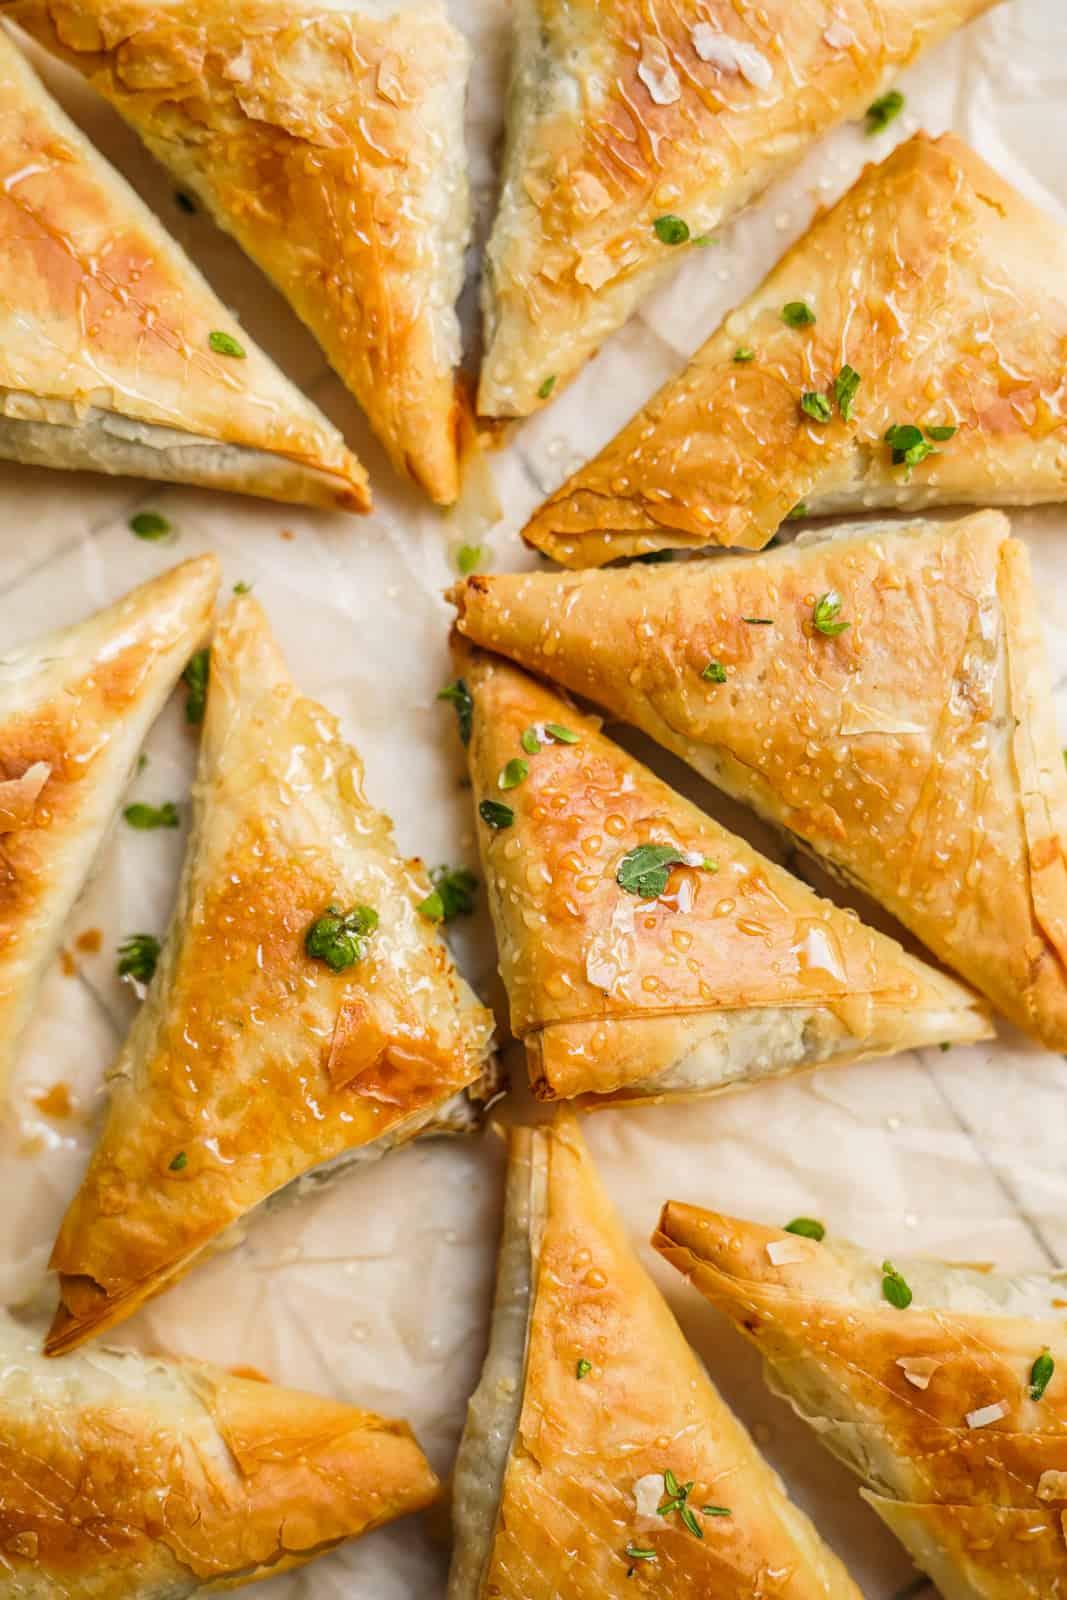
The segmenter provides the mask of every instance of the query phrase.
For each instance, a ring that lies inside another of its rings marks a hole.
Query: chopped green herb
[[[750,625],[770,626],[773,625],[774,619],[754,616],[745,616],[741,618],[743,623]]]
[[[553,722],[544,724],[544,731],[553,741],[571,745],[579,742],[579,735],[563,725]]]
[[[669,549],[664,549],[647,552],[637,556],[635,560],[643,564],[656,564],[672,562],[674,558],[674,552]]]
[[[438,692],[436,699],[451,702],[455,708],[461,740],[464,746],[469,745],[472,730],[473,708],[473,700],[464,678],[459,678]]]
[[[816,630],[829,637],[836,637],[848,629],[851,624],[846,620],[839,620],[839,615],[843,601],[837,591],[831,590],[818,597],[813,607],[812,624]]]
[[[657,1515],[664,1516],[677,1512],[684,1526],[695,1538],[704,1539],[703,1531],[693,1511],[688,1504],[688,1498],[694,1486],[692,1480],[680,1486],[672,1470],[668,1468],[663,1474],[665,1491],[668,1497],[664,1503],[657,1508]]]
[[[665,891],[672,867],[679,864],[698,865],[695,856],[669,845],[645,843],[635,847],[624,856],[616,872],[616,881],[621,888],[646,900],[656,899]],[[698,863],[704,870],[715,871],[718,865],[705,857]]]
[[[131,531],[138,537],[147,541],[157,541],[167,537],[171,531],[171,523],[160,514],[152,511],[142,511],[130,518],[129,525]]]
[[[653,229],[658,239],[666,245],[676,246],[684,243],[690,239],[689,225],[681,218],[673,214],[666,214],[654,220]]]
[[[898,465],[906,465],[909,470],[920,463],[930,455],[936,453],[931,444],[924,439],[921,430],[912,424],[894,424],[886,432],[884,439],[891,447],[893,464]]]
[[[829,402],[824,395],[816,391],[810,391],[802,394],[800,401],[800,408],[807,416],[821,424],[826,424],[831,420],[832,410]]]
[[[782,309],[782,318],[790,327],[799,328],[815,324],[816,316],[809,306],[803,301],[794,301],[784,305]]]
[[[134,934],[118,946],[117,974],[121,977],[130,977],[143,984],[149,984],[155,971],[160,952],[160,942],[155,936],[148,934]]]
[[[841,416],[846,421],[851,419],[853,402],[862,377],[851,366],[846,364],[840,370],[834,380],[834,395]]]
[[[688,1505],[683,1505],[678,1508],[680,1518],[689,1532],[699,1539],[704,1539],[703,1531],[696,1519],[695,1515]]]
[[[550,395],[556,383],[556,375],[554,374],[547,377],[538,388],[537,394],[540,399],[547,399]]]
[[[224,331],[214,330],[209,333],[209,346],[215,353],[233,358],[242,359],[246,358],[246,352],[237,339]]]
[[[624,1553],[626,1557],[632,1560],[652,1561],[656,1559],[656,1553],[654,1549],[642,1548],[630,1543],[625,1549]]]
[[[481,800],[478,808],[479,814],[483,821],[493,829],[500,830],[511,826],[514,822],[514,812],[512,808],[504,804],[489,799]]]
[[[587,1358],[581,1358],[577,1361],[576,1368],[576,1376],[578,1380],[584,1379],[592,1369],[592,1364]]]
[[[884,1261],[882,1269],[883,1273],[882,1288],[884,1298],[897,1309],[906,1309],[912,1304],[912,1292],[906,1281],[890,1262]]]
[[[530,726],[523,731],[520,740],[523,750],[530,755],[535,755],[542,749],[540,739],[536,727]]]
[[[949,1051],[952,1047],[950,1042],[944,1041],[939,1044],[940,1051],[945,1052]]]
[[[498,775],[497,783],[500,790],[510,790],[522,783],[529,776],[529,765],[527,761],[519,756],[509,760]]]
[[[1032,1401],[1038,1401],[1042,1399],[1055,1371],[1055,1362],[1049,1350],[1045,1349],[1036,1359],[1031,1367],[1029,1394]]]
[[[181,1151],[175,1155],[169,1164],[169,1170],[176,1172],[184,1170],[188,1163],[188,1157],[186,1151]]]
[[[193,725],[201,723],[204,718],[209,677],[209,650],[205,648],[196,652],[190,659],[182,673],[182,681],[186,684],[188,691],[185,708],[185,719],[188,724]]]
[[[899,115],[905,103],[905,98],[900,91],[893,89],[877,99],[867,108],[866,114],[867,134],[871,136],[881,132]]]
[[[420,914],[435,922],[448,922],[460,915],[468,915],[473,911],[474,897],[479,881],[475,874],[466,867],[451,869],[444,864],[431,870],[430,879],[434,886],[431,892],[417,907]]]
[[[701,1508],[703,1515],[716,1517],[731,1516],[732,1512],[730,1508],[713,1505],[706,1505]]]
[[[925,429],[927,438],[936,442],[944,442],[952,438],[957,430],[957,425],[939,425]]]
[[[825,1227],[820,1221],[806,1217],[797,1217],[785,1226],[785,1232],[822,1242],[825,1236]]]
[[[717,237],[711,234],[701,234],[703,235],[693,236],[690,241],[693,246],[701,248],[707,247],[718,243]]]
[[[141,774],[146,768],[148,764],[148,756],[142,751],[138,757],[136,768],[137,774]]]
[[[188,214],[195,214],[197,208],[191,197],[183,191],[177,190],[175,193],[175,199],[176,203],[180,209]]]
[[[134,803],[124,808],[123,817],[127,824],[136,829],[143,830],[152,830],[158,828],[175,828],[179,826],[179,816],[176,804],[172,802],[165,802],[157,808],[143,803]]]
[[[253,585],[245,580],[238,580],[233,586],[233,595],[246,595],[252,592]]]
[[[337,904],[330,904],[324,913],[313,921],[306,932],[304,942],[305,952],[310,959],[323,961],[334,973],[342,972],[362,959],[364,952],[363,939],[375,930],[379,920],[377,912],[369,906],[359,905],[344,913]]]
[[[733,359],[735,363],[743,364],[751,362],[755,359],[756,352],[752,347],[744,346],[736,348]]]
[[[474,572],[483,559],[484,554],[482,546],[463,544],[459,549],[456,555],[457,568],[462,576],[467,576]]]
[[[808,515],[808,509],[806,503],[802,501],[796,504],[787,514],[785,520],[798,520]]]
[[[720,661],[713,658],[708,661],[701,673],[701,679],[720,684],[727,682],[727,674],[725,668]]]

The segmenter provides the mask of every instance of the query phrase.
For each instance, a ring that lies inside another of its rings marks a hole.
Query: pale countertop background
[[[850,126],[819,144],[797,171],[681,269],[568,390],[491,459],[502,515],[484,536],[429,510],[392,476],[354,406],[290,311],[202,213],[188,217],[139,144],[84,88],[49,70],[67,106],[154,207],[255,337],[342,427],[371,470],[378,509],[362,520],[206,493],[0,465],[0,650],[91,611],[147,576],[207,548],[222,556],[225,583],[254,582],[300,684],[335,710],[365,759],[370,798],[394,815],[400,846],[433,862],[478,863],[453,714],[433,697],[448,676],[446,588],[459,542],[483,539],[489,569],[530,564],[515,531],[547,491],[618,428],[861,168],[915,130],[953,128],[1034,201],[1066,222],[1067,13],[1058,0],[1010,0],[901,77],[906,112],[877,140]],[[596,1115],[584,1124],[610,1191],[640,1243],[668,1194],[774,1222],[805,1212],[895,1258],[924,1252],[1030,1269],[1067,1263],[1067,1066],[1000,1024],[997,1042],[822,1072],[709,1102]],[[471,1143],[414,1147],[255,1227],[240,1248],[201,1267],[113,1339],[260,1369],[269,1376],[410,1419],[439,1472],[447,1474],[485,1345],[500,1202],[501,1141],[491,1132]],[[187,829],[186,807],[181,830],[141,834],[119,825],[68,932],[76,973],[51,975],[17,1072],[14,1116],[0,1133],[0,1298],[13,1302],[38,1293],[52,1234],[86,1163],[106,1069],[136,1004],[114,973],[114,946],[131,931],[164,931]],[[714,1378],[872,1600],[888,1600],[916,1578],[910,1561],[804,1426],[764,1390],[754,1354],[663,1265],[650,1263]],[[270,1600],[441,1600],[448,1554],[417,1521],[405,1521],[257,1591]],[[481,238],[490,213],[509,39],[506,0],[453,0],[474,47],[468,139]],[[1067,511],[1055,509],[1012,517],[1031,549],[1062,727],[1067,736]],[[175,701],[155,728],[130,795],[154,803],[186,797],[196,751]],[[453,939],[469,977],[500,1007],[485,906]],[[650,762],[717,816],[774,850],[765,832],[671,759],[653,751]],[[128,516],[146,506],[166,513],[176,532],[170,543],[146,544],[128,532]],[[75,1114],[51,1119],[34,1102],[54,1083],[69,1087]],[[101,930],[99,954],[75,949],[79,934]]]

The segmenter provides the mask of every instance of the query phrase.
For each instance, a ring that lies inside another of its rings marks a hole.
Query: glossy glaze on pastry
[[[288,5],[276,0],[81,0],[76,8],[56,0],[0,0],[0,9],[87,76],[143,138],[149,148],[265,271],[320,342],[331,364],[362,404],[397,468],[410,474],[440,503],[456,500],[459,400],[454,375],[461,340],[454,305],[461,286],[469,220],[463,122],[470,47],[435,0],[393,13],[310,0]]]
[[[986,1009],[964,987],[907,954],[898,944],[830,903],[699,810],[599,732],[599,723],[503,659],[459,647],[456,664],[474,702],[469,754],[475,806],[506,802],[514,821],[504,829],[476,822],[514,1036],[524,1041],[534,1092],[544,1098],[595,1097],[589,1104],[706,1094],[798,1068],[990,1035]],[[677,856],[658,883],[639,894],[619,884],[636,852],[662,846]],[[500,789],[514,774],[517,760],[528,770],[514,788]]]
[[[1067,499],[1067,420],[1062,401],[1063,352],[1067,341],[1067,231],[1030,205],[957,138],[918,135],[862,174],[856,185],[797,242],[750,299],[734,311],[691,360],[592,461],[575,473],[529,521],[526,539],[567,566],[581,567],[669,546],[762,548],[788,516],[947,504],[1020,505]],[[893,427],[917,429],[903,450],[885,437]],[[859,384],[842,402],[834,381],[852,372]],[[786,320],[785,307],[803,307],[814,320],[798,326]]]
[[[862,1478],[864,1498],[899,1536],[947,1600],[1061,1600],[1067,1593],[1067,1338],[1065,1273],[1008,1277],[992,1271],[922,1259],[882,1261],[829,1233],[823,1243],[677,1202],[666,1205],[652,1244],[764,1354],[768,1381],[815,1430],[820,1441]]]
[[[453,1497],[456,1540],[447,1600],[627,1600],[647,1594],[685,1600],[861,1600],[858,1590],[805,1516],[787,1499],[780,1482],[719,1396],[631,1247],[606,1197],[572,1116],[563,1115],[550,1127],[511,1130],[506,1216],[490,1347],[457,1459]],[[686,1491],[679,1508],[659,1513],[672,1500],[671,1483]]]
[[[279,500],[365,511],[369,506],[365,474],[331,423],[291,384],[237,324],[190,261],[131,189],[49,97],[6,32],[0,32],[0,457],[53,467],[132,475],[239,491]]]
[[[0,1098],[6,1090],[17,1043],[31,1013],[40,984],[63,937],[69,916],[113,819],[144,738],[189,659],[206,635],[219,574],[218,561],[210,555],[191,560],[144,584],[87,621],[56,632],[0,656]]]
[[[681,260],[836,124],[859,115],[923,50],[990,6],[991,0],[805,0],[765,0],[758,6],[719,0],[690,0],[666,10],[643,0],[519,0],[503,191],[488,250],[483,289],[487,347],[479,391],[479,410],[489,416],[525,416],[553,396]]]
[[[458,592],[462,633],[631,721],[765,818],[790,830],[848,879],[861,886],[1020,1026],[1057,1051],[1067,1050],[1067,784],[1026,551],[999,512],[982,512],[955,523],[865,524],[755,556],[567,574],[544,573],[470,578]],[[724,682],[704,676],[711,660],[721,665]]]
[[[355,1161],[378,1155],[422,1132],[469,1127],[463,1091],[480,1092],[487,1078],[492,1019],[459,975],[436,928],[417,908],[431,887],[422,865],[397,854],[389,820],[363,796],[361,763],[327,711],[295,690],[257,602],[245,596],[233,602],[216,633],[190,844],[174,919],[144,1005],[112,1070],[109,1110],[89,1170],[60,1228],[50,1264],[60,1273],[61,1302],[47,1347],[59,1354],[121,1319],[177,1278],[231,1226],[292,1184],[297,1191]],[[305,948],[309,931],[332,905],[345,913],[366,906],[379,918],[353,962],[337,971]]]
[[[101,1348],[52,1363],[40,1356],[40,1329],[0,1312],[0,1583],[6,1600],[178,1600],[210,1590],[237,1587],[282,1573],[433,1500],[438,1482],[406,1425],[353,1407],[205,1365]]]

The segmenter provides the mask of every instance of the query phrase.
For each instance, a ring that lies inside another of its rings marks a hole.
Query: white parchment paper
[[[202,213],[188,217],[137,142],[83,87],[51,67],[45,74],[76,118],[148,199],[254,335],[345,430],[371,470],[378,509],[358,520],[189,491],[0,465],[0,650],[85,614],[161,568],[207,548],[223,557],[226,583],[254,582],[300,684],[336,711],[366,760],[369,794],[395,817],[401,847],[435,861],[478,863],[453,716],[433,699],[447,672],[448,609],[440,598],[469,525],[440,518],[394,479],[352,402],[285,305]],[[1033,1268],[1067,1261],[1067,1066],[1002,1025],[996,1043],[818,1073],[702,1104],[598,1114],[585,1125],[609,1187],[637,1241],[645,1240],[668,1194],[771,1221],[811,1213],[886,1254],[931,1253]],[[414,1147],[255,1227],[241,1247],[201,1268],[121,1330],[116,1341],[259,1368],[269,1376],[410,1419],[439,1472],[447,1474],[484,1348],[500,1201],[501,1143],[491,1132],[477,1142]],[[917,128],[954,129],[1036,202],[1067,222],[1067,10],[1060,0],[1010,0],[901,78],[907,111],[876,141],[856,127],[838,131],[647,305],[560,399],[517,433],[491,464],[504,514],[486,536],[488,568],[528,565],[515,531],[547,491],[614,432],[861,168]],[[102,1076],[134,1011],[135,998],[114,976],[116,943],[131,932],[164,930],[187,831],[140,834],[119,825],[69,929],[67,962],[50,976],[15,1079],[15,1114],[0,1136],[0,1299],[22,1299],[38,1286],[56,1225],[81,1176],[102,1102]],[[888,1600],[915,1577],[910,1562],[803,1425],[764,1391],[754,1356],[696,1296],[653,1261],[653,1269],[714,1377],[872,1600]],[[264,1600],[440,1600],[448,1548],[412,1519],[261,1589]],[[490,215],[509,39],[507,0],[453,0],[475,47],[468,128],[480,238]],[[1067,735],[1067,509],[1016,514],[1013,525],[1031,547],[1062,727]],[[155,803],[186,797],[196,748],[173,704],[153,732],[130,796]],[[660,773],[773,854],[779,848],[741,812],[668,757],[641,747]],[[470,978],[501,1009],[492,942],[483,910],[454,940]],[[170,544],[144,544],[128,532],[128,516],[144,506],[164,512],[177,532]],[[71,1116],[48,1116],[36,1102],[60,1083],[71,1095]],[[509,1115],[530,1114],[519,1061]]]

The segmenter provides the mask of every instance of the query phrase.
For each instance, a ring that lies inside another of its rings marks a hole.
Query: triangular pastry
[[[502,659],[468,649],[457,661],[473,703],[470,761],[474,798],[499,823],[502,803],[513,821],[502,827],[478,820],[481,851],[514,1035],[525,1042],[532,1086],[541,1098],[610,1097],[611,1101],[704,1094],[804,1067],[989,1035],[988,1016],[973,994],[825,899],[707,816],[598,731],[597,723]]]
[[[66,920],[97,856],[145,737],[189,659],[206,635],[220,572],[214,555],[191,560],[144,584],[87,621],[36,640],[0,658],[0,1100],[6,1090],[17,1041],[29,1017],[41,981],[61,940]]]
[[[524,538],[565,565],[580,567],[669,546],[762,548],[788,516],[945,504],[1031,504],[1067,496],[1067,427],[1058,405],[1067,327],[1067,231],[1030,205],[957,138],[918,135],[862,174],[855,186],[798,241],[750,298],[730,314],[677,378],[671,380],[593,460],[576,472],[529,521]]]
[[[456,970],[434,925],[417,911],[431,886],[422,865],[398,855],[388,821],[362,795],[360,760],[323,707],[298,695],[255,600],[244,596],[232,603],[216,632],[190,843],[172,925],[144,1005],[113,1068],[108,1115],[87,1173],[60,1228],[50,1264],[60,1273],[61,1302],[47,1346],[57,1354],[120,1320],[179,1277],[235,1223],[287,1188],[291,1196],[425,1132],[465,1131],[474,1115],[465,1091],[483,1088],[493,1022]]]
[[[836,0],[766,0],[757,8],[725,0],[687,0],[668,9],[622,0],[523,0],[516,13],[516,40],[503,192],[489,244],[483,288],[487,348],[479,392],[479,410],[489,416],[523,416],[535,410],[560,388],[682,259],[836,124],[861,114],[906,64],[958,26],[987,9],[992,0]]]
[[[861,886],[1016,1023],[1056,1050],[1067,1050],[1067,786],[1026,551],[999,512],[983,512],[956,523],[868,524],[750,557],[574,573],[475,577],[458,590],[461,629],[473,642],[502,652],[634,723],[731,794],[805,841],[845,878]]]
[[[454,372],[461,342],[454,304],[461,286],[469,220],[463,122],[470,49],[437,0],[387,15],[372,7],[284,3],[280,0],[85,0],[74,9],[51,0],[0,0],[0,8],[86,76],[143,138],[148,147],[265,271],[319,341],[334,368],[359,400],[394,461],[441,503],[457,499],[459,406]]]
[[[768,1381],[815,1430],[820,1441],[862,1478],[864,1497],[900,1538],[948,1600],[1050,1600],[1067,1594],[1067,1340],[1064,1317],[1067,1274],[1003,1276],[986,1270],[925,1260],[883,1262],[830,1235],[823,1242],[672,1202],[664,1210],[652,1243],[757,1345],[765,1358]]]
[[[40,1355],[40,1330],[0,1312],[0,1559],[5,1600],[158,1600],[241,1586],[291,1569],[394,1518],[423,1508],[434,1499],[438,1482],[406,1425],[353,1407],[202,1364],[102,1349],[53,1364]]]
[[[633,1251],[607,1199],[572,1116],[563,1116],[551,1127],[511,1130],[505,1217],[489,1351],[469,1410],[453,1483],[454,1552],[447,1600],[601,1600],[654,1594],[676,1600],[753,1600],[773,1592],[784,1600],[861,1600],[858,1590],[806,1517],[787,1499],[779,1480],[719,1396]]]
[[[285,501],[366,511],[369,505],[365,473],[334,428],[236,324],[204,279],[123,179],[102,158],[48,95],[8,36],[0,30],[0,457],[46,466],[131,475],[233,490]]]

